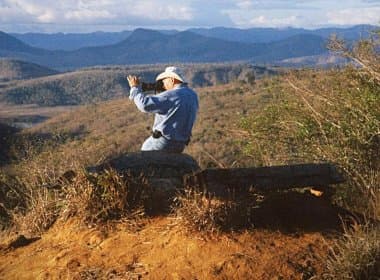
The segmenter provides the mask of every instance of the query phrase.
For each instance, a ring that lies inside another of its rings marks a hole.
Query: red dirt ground
[[[206,237],[200,233],[186,231],[177,224],[175,219],[169,216],[149,218],[141,228],[133,230],[124,223],[118,222],[112,226],[91,228],[79,224],[77,220],[59,221],[38,240],[26,246],[10,250],[0,250],[0,279],[309,279],[314,276],[319,277],[323,272],[324,265],[330,242],[339,232],[340,216],[343,212],[326,201],[308,194],[286,193],[268,199],[254,215],[255,228],[243,229],[239,232],[228,232]]]

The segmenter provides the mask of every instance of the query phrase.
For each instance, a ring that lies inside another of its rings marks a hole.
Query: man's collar
[[[173,88],[174,89],[185,87],[187,86],[187,83],[178,83],[180,84],[176,84]]]

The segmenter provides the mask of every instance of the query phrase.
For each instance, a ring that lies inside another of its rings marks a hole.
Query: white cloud
[[[255,0],[249,1],[241,0],[235,2],[235,6],[223,10],[224,14],[229,17],[236,26],[244,28],[255,27],[282,27],[287,26],[313,28],[331,25],[380,24],[380,1],[362,0],[346,0],[343,2],[324,0],[295,0],[291,1],[279,0]]]
[[[0,0],[0,28],[5,31],[20,30],[24,24],[29,32],[31,26],[37,30],[43,29],[47,31],[60,31],[60,27],[67,32],[71,27],[71,33],[80,30],[92,31],[99,30],[118,30],[133,29],[139,27],[185,29],[191,27],[202,27],[225,26],[245,28],[254,27],[279,27],[288,26],[312,28],[328,25],[349,25],[365,23],[380,24],[380,0],[348,0],[342,1],[320,0],[183,0],[78,0]],[[40,24],[39,28],[36,24]]]
[[[243,9],[248,9],[249,7],[249,9],[253,7],[254,4],[253,1],[238,1],[240,2],[236,2],[238,3],[236,4],[238,8]]]
[[[14,6],[13,7],[17,8],[22,11],[21,12],[26,14],[35,19],[35,21],[44,23],[51,22],[55,21],[57,15],[53,8],[36,3],[31,3],[33,2],[22,0],[14,0],[12,1],[7,1],[9,2],[13,2]]]
[[[267,17],[263,15],[260,16],[255,18],[254,18],[249,21],[247,25],[252,26],[270,26],[274,27],[293,26],[297,26],[300,24],[299,19],[298,17],[294,16],[285,17],[281,18],[277,18]]]
[[[33,22],[54,23],[71,23],[73,19],[76,23],[94,21],[95,24],[97,20],[111,19],[116,19],[117,22],[129,20],[144,19],[159,21],[164,20],[172,20],[191,21],[194,17],[194,11],[190,6],[191,1],[181,3],[173,0],[169,1],[161,0],[142,0],[138,1],[126,0],[0,0],[0,13],[1,17],[0,21],[7,22],[11,22],[14,15],[19,15],[19,17],[27,19]],[[112,20],[108,23],[112,24]]]
[[[279,9],[271,9],[270,13],[263,9],[259,9],[254,7],[250,8],[247,7],[246,9],[232,9],[223,11],[224,14],[230,18],[233,23],[237,26],[242,28],[259,27],[283,27],[292,26],[297,27],[301,26],[304,22],[304,12],[297,10],[290,10],[286,11]]]
[[[327,13],[328,23],[332,24],[343,25],[369,24],[373,24],[376,25],[380,23],[380,7],[373,7],[369,8],[357,8],[345,9],[337,11],[331,11]]]
[[[46,10],[39,14],[37,17],[38,22],[46,23],[50,23],[55,21],[56,19],[56,15],[54,11],[50,10]]]
[[[180,20],[189,20],[193,19],[193,10],[187,5],[172,1],[172,3],[165,1],[139,1],[128,8],[127,13],[136,16],[148,18],[148,19],[159,20],[175,19]]]
[[[73,11],[70,11],[66,13],[65,12],[64,18],[68,19],[69,20],[83,21],[87,21],[99,19],[111,19],[115,17],[115,15],[113,15],[109,12],[104,10],[103,11],[95,10],[77,10]]]

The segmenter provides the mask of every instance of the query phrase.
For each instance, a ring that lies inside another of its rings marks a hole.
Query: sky
[[[340,26],[344,27],[360,24],[380,25],[380,0],[287,0],[183,0],[179,1],[167,0],[28,0],[0,0],[0,31],[16,33],[34,32],[55,33],[53,32],[76,33],[102,31],[112,31],[133,30],[140,27],[154,29],[170,29],[183,30],[195,27],[203,27],[207,28],[221,26],[238,28],[267,27],[285,28],[290,27],[301,27],[311,29],[325,27]]]

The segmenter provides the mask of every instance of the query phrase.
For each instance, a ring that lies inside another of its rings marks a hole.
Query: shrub
[[[64,212],[65,217],[74,215],[79,216],[85,223],[92,223],[103,222],[114,219],[129,218],[131,219],[143,216],[143,215],[150,211],[149,200],[151,197],[151,190],[143,176],[138,177],[124,176],[120,175],[113,170],[107,170],[102,174],[89,174],[83,171],[78,174],[71,183],[64,187],[66,204]]]
[[[336,201],[375,220],[380,218],[380,76],[379,38],[360,42],[350,49],[346,48],[342,41],[335,39],[330,43],[330,48],[341,53],[355,62],[354,66],[348,66],[343,69],[321,70],[293,70],[282,76],[278,83],[272,85],[267,91],[273,95],[272,99],[259,114],[242,119],[241,127],[249,134],[243,144],[244,151],[255,159],[255,163],[268,165],[309,161],[327,161],[336,163],[344,172],[348,180],[337,192]],[[355,225],[351,230],[346,227],[344,237],[339,239],[331,250],[331,256],[328,261],[325,279],[380,279],[380,249],[379,226],[369,225]]]
[[[315,70],[297,70],[291,71],[282,77],[278,83],[273,85],[268,92],[273,94],[272,100],[259,114],[244,118],[241,125],[249,135],[245,140],[244,149],[246,153],[253,157],[258,165],[262,164],[266,165],[312,161],[327,161],[336,163],[347,174],[348,182],[337,195],[337,200],[352,209],[380,217],[378,202],[380,190],[380,105],[380,85],[375,74],[378,69],[372,65],[373,61],[379,61],[378,55],[375,51],[368,54],[374,56],[371,62],[371,72],[364,67],[358,69],[351,67],[340,70],[319,71]],[[354,50],[353,56],[361,49],[360,45]],[[359,61],[364,56],[358,56]]]
[[[17,231],[26,232],[30,234],[40,234],[48,229],[52,226],[59,216],[61,208],[61,200],[57,192],[48,190],[48,189],[41,187],[37,188],[33,186],[27,186],[26,201],[27,201],[25,209],[15,209],[12,213],[12,218],[14,227]]]
[[[368,224],[362,225],[354,224],[353,228],[345,228],[344,236],[340,239],[331,247],[329,256],[327,262],[327,270],[322,277],[325,279],[348,279],[364,280],[380,279],[380,228],[377,226],[372,226]]]
[[[256,205],[256,201],[255,197],[248,196],[242,197],[236,197],[232,196],[225,198],[218,198],[208,194],[206,194],[197,190],[186,188],[183,193],[178,195],[175,200],[174,212],[177,220],[180,225],[192,231],[201,232],[207,234],[218,233],[224,231],[236,230],[244,227],[246,228],[252,226],[251,221],[251,211]]]
[[[31,177],[21,181],[15,178],[0,176],[0,192],[5,195],[0,197],[0,218],[4,228],[13,226],[16,231],[25,232],[31,234],[40,234],[50,228],[59,217],[66,219],[73,216],[87,224],[101,223],[111,220],[123,219],[133,224],[146,214],[152,213],[154,207],[152,189],[143,175],[135,177],[127,175],[121,175],[113,170],[106,170],[101,174],[90,174],[83,170],[66,172],[63,176],[53,179],[44,177],[43,174],[37,175],[38,171],[31,171]]]

